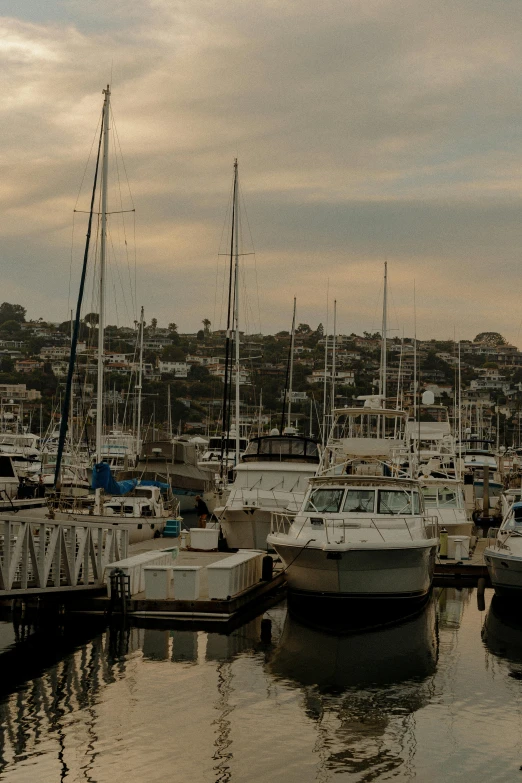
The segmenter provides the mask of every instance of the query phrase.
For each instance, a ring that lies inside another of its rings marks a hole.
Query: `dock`
[[[489,577],[487,567],[484,560],[484,551],[488,544],[488,538],[482,538],[478,540],[469,560],[463,560],[457,561],[449,559],[440,559],[437,555],[434,574],[434,586],[443,586],[449,583],[466,582],[468,585],[470,581],[475,583],[481,578],[485,578],[489,586]]]
[[[246,621],[283,599],[286,594],[286,579],[281,567],[273,572],[273,577],[266,581],[259,581],[246,589],[226,599],[209,598],[207,567],[230,557],[232,553],[215,551],[194,551],[182,548],[173,562],[175,566],[200,567],[200,583],[199,596],[196,600],[164,599],[153,599],[147,598],[144,591],[137,593],[127,600],[124,613],[132,623],[144,627],[158,627],[165,623],[172,627],[179,625],[196,625],[200,628],[218,625],[225,625],[229,629]],[[108,595],[76,596],[73,611],[99,614],[122,613],[121,605],[115,604]],[[162,552],[168,544],[166,539],[159,538],[129,546],[129,557],[155,551]],[[168,543],[175,546],[180,539],[169,539]]]

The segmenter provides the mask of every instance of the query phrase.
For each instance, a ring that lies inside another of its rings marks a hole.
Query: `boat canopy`
[[[138,486],[143,487],[158,487],[161,491],[165,492],[169,490],[169,484],[153,480],[147,480],[129,479],[121,481],[116,481],[112,475],[109,464],[105,462],[95,464],[92,474],[92,489],[102,488],[107,494],[116,495],[126,495]]]

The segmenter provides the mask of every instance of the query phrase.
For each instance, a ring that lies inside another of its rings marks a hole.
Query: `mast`
[[[291,427],[291,415],[292,397],[293,375],[294,348],[295,344],[295,330],[296,308],[296,297],[294,297],[293,315],[291,336],[290,353],[290,366],[289,373],[288,396],[288,411],[287,426]]]
[[[416,292],[415,279],[414,281],[413,295],[414,317],[414,338],[413,342],[414,354],[414,376],[413,380],[414,386],[414,422],[417,418],[417,347],[416,324]]]
[[[167,403],[168,407],[167,416],[169,437],[172,441],[173,437],[172,427],[171,404],[171,387],[169,383],[168,386]]]
[[[333,334],[332,357],[332,369],[331,392],[331,400],[332,416],[335,409],[335,389],[336,359],[336,299],[334,299],[333,318]]]
[[[97,185],[101,148],[106,116],[104,111],[102,117],[102,122],[98,146],[93,186],[91,198],[88,223],[78,298],[77,301],[75,322],[72,337],[65,394],[65,399],[60,422],[59,438],[54,480],[54,488],[58,485],[60,477],[61,463],[67,430],[67,423],[69,412],[69,397],[71,393],[76,355],[77,342],[80,328],[81,312],[85,284],[94,210],[94,205]],[[42,427],[42,410],[41,408],[40,421]]]
[[[136,454],[139,455],[141,448],[141,419],[142,397],[143,362],[144,325],[144,309],[142,305],[140,315],[140,332],[139,339],[140,341],[139,356],[138,383],[135,390],[138,392],[137,401],[137,415],[136,438]]]
[[[239,323],[239,271],[238,212],[238,189],[236,186],[235,191],[235,261],[234,282],[235,286],[234,297],[235,342],[235,426],[236,430],[235,439],[235,465],[239,465],[240,451],[240,346]],[[237,159],[235,165],[237,178]]]
[[[230,250],[229,285],[228,299],[227,324],[225,346],[225,363],[224,386],[222,417],[222,432],[220,456],[220,477],[223,478],[224,470],[224,457],[228,462],[229,418],[229,370],[231,327],[232,305],[233,260],[234,248],[234,241],[236,218],[235,214],[236,210],[236,203],[238,172],[237,157],[234,161],[233,195],[232,206],[232,216]]]
[[[99,306],[98,339],[97,389],[96,438],[96,461],[101,463],[103,430],[103,391],[104,369],[103,363],[104,357],[105,287],[106,259],[107,212],[108,172],[109,162],[109,126],[110,104],[110,87],[109,84],[103,94],[105,95],[103,111],[103,147],[101,181],[101,232],[99,278]],[[101,488],[96,488],[95,493],[95,514],[101,514]]]
[[[324,380],[323,395],[323,410],[322,433],[322,444],[324,448],[326,440],[326,422],[327,400],[327,383],[328,361],[328,345],[329,323],[329,281],[328,279],[327,290],[327,308],[326,321],[325,344]]]
[[[383,398],[384,406],[386,408],[387,386],[387,260],[384,263],[384,289],[383,304],[382,327],[381,361],[380,392]]]

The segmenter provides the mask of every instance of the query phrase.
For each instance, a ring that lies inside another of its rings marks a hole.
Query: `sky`
[[[412,335],[415,285],[418,338],[469,339],[484,330],[499,331],[511,342],[522,346],[522,133],[522,20],[516,0],[301,0],[226,0],[119,0],[3,0],[0,4],[0,259],[1,300],[24,304],[30,317],[64,321],[76,299],[86,226],[88,204],[93,159],[91,149],[99,121],[105,84],[111,82],[113,116],[122,160],[111,159],[109,209],[137,211],[111,216],[111,259],[108,323],[131,323],[139,305],[162,326],[175,321],[181,331],[195,331],[207,317],[215,329],[224,325],[223,289],[227,225],[234,157],[238,157],[242,205],[242,323],[247,330],[270,333],[291,327],[293,297],[297,297],[297,321],[315,325],[332,321],[332,300],[337,299],[337,330],[343,334],[380,329],[383,264],[388,261],[390,335]],[[84,311],[97,307],[89,292]]]

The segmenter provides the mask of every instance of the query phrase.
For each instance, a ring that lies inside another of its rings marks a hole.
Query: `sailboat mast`
[[[140,315],[140,333],[138,378],[138,383],[136,387],[137,394],[137,414],[136,437],[136,454],[139,455],[141,448],[141,420],[142,398],[143,361],[144,326],[144,309],[142,305]]]
[[[107,205],[109,153],[109,124],[110,102],[110,90],[109,84],[104,92],[105,97],[103,111],[103,147],[101,181],[101,234],[99,276],[99,304],[97,382],[96,445],[96,461],[101,463],[102,451],[103,425],[103,392],[104,370],[103,362],[104,358],[105,286],[106,264]]]
[[[336,300],[334,300],[333,317],[333,332],[332,355],[332,368],[331,391],[331,397],[332,417],[335,407],[335,387],[336,365]]]
[[[292,390],[293,384],[293,367],[294,357],[295,335],[296,304],[296,297],[294,297],[293,315],[291,336],[290,357],[289,382],[288,387],[288,411],[287,426],[290,428],[291,424]]]
[[[235,269],[234,277],[235,289],[234,303],[235,337],[235,427],[236,431],[235,436],[235,464],[239,465],[240,449],[240,345],[239,322],[239,267],[238,214],[238,187],[236,187],[234,192],[235,198]],[[237,176],[237,160],[236,162],[236,178]]]
[[[230,255],[228,297],[227,321],[225,345],[225,361],[224,384],[222,419],[222,433],[220,455],[220,476],[222,480],[225,472],[224,466],[225,460],[228,464],[229,424],[229,410],[230,406],[229,383],[229,359],[231,363],[230,351],[232,296],[234,237],[236,219],[235,215],[238,171],[237,158],[234,161],[233,195],[232,204],[232,216],[230,246]]]
[[[380,392],[383,398],[384,403],[384,407],[386,407],[387,388],[387,261],[384,264],[384,289],[383,304],[382,327],[381,361],[381,387]]]

